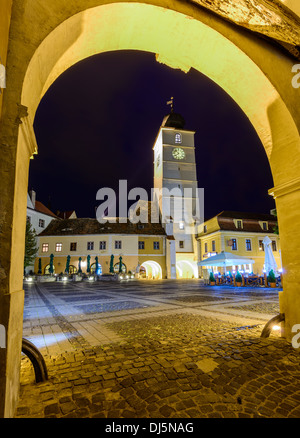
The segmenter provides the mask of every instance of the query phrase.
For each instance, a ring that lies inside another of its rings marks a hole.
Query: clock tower
[[[185,277],[180,275],[183,258],[191,267],[189,278],[198,276],[197,259],[196,254],[195,231],[192,222],[192,217],[195,213],[198,200],[197,195],[198,184],[195,157],[195,140],[194,142],[195,131],[185,130],[185,118],[173,111],[173,101],[171,113],[165,117],[160,128],[153,147],[154,155],[154,187],[162,221],[165,226],[167,233],[172,223],[172,232],[175,242],[177,277]]]

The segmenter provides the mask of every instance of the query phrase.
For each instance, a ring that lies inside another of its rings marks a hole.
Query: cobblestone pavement
[[[35,384],[33,368],[26,356],[22,356],[20,396],[16,418],[218,418],[277,418],[300,417],[300,353],[274,332],[267,340],[259,337],[266,322],[278,313],[278,291],[261,288],[210,287],[202,285],[200,281],[184,281],[138,282],[134,281],[121,283],[39,283],[26,286],[24,317],[24,336],[38,346],[46,361],[50,378],[47,382]]]

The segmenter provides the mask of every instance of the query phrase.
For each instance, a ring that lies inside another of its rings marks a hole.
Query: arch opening
[[[162,269],[159,263],[151,260],[147,261],[142,264],[140,270],[140,274],[141,278],[151,279],[155,280],[162,279]]]
[[[176,263],[177,275],[179,279],[197,279],[198,277],[198,270],[197,263],[186,260],[181,260]]]
[[[38,48],[31,60],[25,78],[22,95],[22,104],[28,107],[30,120],[34,120],[36,110],[41,99],[52,83],[67,69],[79,61],[98,53],[119,50],[139,50],[156,54],[157,61],[186,72],[193,68],[210,78],[228,93],[238,104],[252,123],[262,142],[270,162],[275,185],[281,184],[292,177],[282,170],[286,166],[296,179],[297,175],[290,165],[291,160],[295,160],[300,168],[299,137],[295,124],[281,98],[267,77],[251,59],[232,42],[218,32],[197,19],[191,19],[186,15],[157,6],[142,4],[113,3],[92,8],[75,15],[62,23],[49,34]],[[292,143],[291,156],[283,152],[282,148]],[[275,128],[276,120],[280,120],[281,129]],[[66,33],[70,38],[65,38]]]

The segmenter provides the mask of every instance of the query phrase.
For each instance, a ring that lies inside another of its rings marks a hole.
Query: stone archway
[[[145,274],[147,279],[162,279],[162,269],[159,263],[156,262],[151,260],[148,260],[141,265],[141,268],[145,268],[146,272]]]
[[[276,199],[281,239],[284,274],[284,292],[281,298],[281,311],[286,314],[285,329],[287,338],[291,339],[293,325],[300,322],[300,295],[298,291],[298,274],[300,267],[300,208],[295,206],[300,205],[300,148],[299,133],[300,125],[299,92],[291,86],[293,60],[271,44],[237,28],[189,2],[174,1],[171,6],[163,0],[153,0],[152,4],[137,3],[133,1],[107,4],[100,0],[88,0],[71,1],[61,7],[60,0],[53,1],[45,8],[40,0],[17,0],[13,3],[7,64],[7,89],[3,97],[0,142],[3,153],[0,168],[2,183],[0,221],[0,292],[1,324],[7,328],[7,350],[0,349],[0,389],[0,416],[12,416],[17,401],[19,368],[15,364],[19,361],[21,349],[23,304],[22,265],[24,246],[28,173],[29,159],[37,150],[32,124],[38,104],[49,87],[62,72],[81,59],[105,51],[128,49],[141,50],[155,53],[158,61],[182,70],[197,69],[221,86],[239,105],[254,126],[263,144],[271,166],[275,187],[270,192]]]
[[[187,279],[198,278],[198,267],[196,262],[192,262],[188,260],[178,260],[176,264],[177,274],[178,272],[178,277],[176,278],[183,279]]]

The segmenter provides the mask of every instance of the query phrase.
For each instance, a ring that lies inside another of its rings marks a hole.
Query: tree
[[[24,267],[24,269],[29,266],[33,264],[38,251],[37,243],[36,238],[36,233],[31,224],[28,220],[26,224],[25,246]]]

